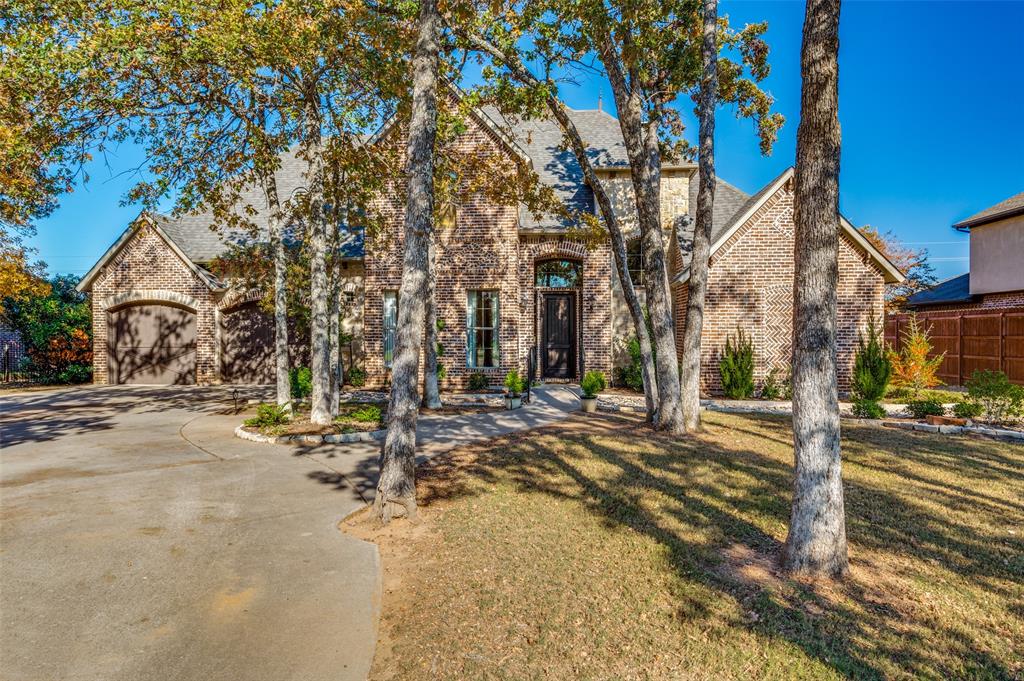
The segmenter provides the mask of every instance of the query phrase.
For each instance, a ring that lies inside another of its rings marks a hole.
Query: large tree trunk
[[[678,358],[676,350],[671,294],[667,270],[665,240],[661,223],[660,196],[660,180],[661,160],[658,135],[658,115],[655,107],[644,122],[643,95],[635,82],[628,82],[618,53],[608,35],[601,42],[600,55],[607,71],[619,114],[619,121],[631,169],[631,176],[640,227],[645,279],[647,308],[650,317],[658,390],[657,427],[674,434],[685,433],[681,406]]]
[[[422,346],[425,299],[427,284],[429,248],[432,230],[434,153],[437,125],[437,81],[439,61],[439,36],[440,20],[436,0],[421,0],[417,41],[413,63],[413,95],[408,137],[407,174],[408,180],[404,235],[403,276],[398,298],[398,314],[387,432],[381,457],[381,473],[375,500],[375,509],[382,522],[386,523],[403,512],[412,518],[416,514],[415,465],[416,424],[418,412],[418,385],[419,357]]]
[[[717,102],[717,0],[704,0],[702,53],[703,69],[699,99],[699,185],[696,215],[690,258],[690,271],[681,364],[681,394],[684,425],[689,432],[701,428],[700,412],[700,380],[703,320],[708,281],[715,186],[716,182],[714,156],[715,109]]]
[[[330,367],[329,312],[329,290],[327,268],[327,221],[321,210],[317,212],[310,227],[310,232],[311,318],[311,365],[312,385],[310,421],[315,424],[326,425],[331,423],[330,396]]]
[[[439,366],[437,349],[438,339],[438,329],[436,291],[436,276],[435,245],[432,238],[429,249],[426,301],[426,311],[424,321],[424,385],[423,406],[432,409],[439,409],[442,405],[439,392],[439,383],[438,370]]]
[[[337,225],[332,221],[330,212],[325,209],[322,136],[319,110],[318,93],[315,87],[308,87],[306,94],[305,121],[305,151],[308,163],[307,184],[307,215],[309,222],[309,240],[311,308],[311,355],[310,366],[312,385],[310,421],[318,425],[329,425],[332,421],[330,402],[330,386],[329,295],[330,291],[327,267],[328,244],[333,242],[337,235],[329,237],[329,229],[337,229]]]
[[[279,406],[289,406],[291,401],[291,390],[289,373],[290,365],[288,339],[286,279],[287,269],[287,255],[283,238],[283,220],[275,177],[271,175],[263,179],[263,184],[269,212],[269,241],[274,263],[274,320],[275,336],[274,340],[275,364],[276,401]]]
[[[332,277],[329,328],[329,337],[330,351],[329,355],[330,369],[330,392],[329,407],[332,418],[338,417],[340,406],[340,394],[343,381],[343,369],[341,361],[340,342],[341,292],[342,287],[340,259],[335,257],[332,269]]]
[[[581,168],[586,182],[591,188],[610,237],[615,264],[629,311],[634,324],[640,346],[647,415],[649,421],[655,421],[659,399],[659,386],[657,382],[650,335],[648,331],[646,317],[628,270],[626,239],[610,198],[603,184],[597,176],[586,145],[562,102],[553,94],[549,94],[546,100],[547,108],[558,123]],[[511,58],[495,45],[476,34],[465,35],[475,48],[493,57],[508,68],[521,83],[532,85],[541,82],[517,60]]]
[[[802,63],[803,82],[795,177],[795,260],[793,362],[793,416],[795,475],[791,520],[783,555],[783,566],[788,572],[837,577],[846,574],[848,567],[840,452],[840,429],[836,367],[836,324],[839,226],[838,197],[841,137],[838,116],[838,37],[840,0],[808,0],[803,32]]]

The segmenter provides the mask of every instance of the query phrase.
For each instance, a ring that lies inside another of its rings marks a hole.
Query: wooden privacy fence
[[[922,312],[915,314],[919,324],[929,331],[933,357],[945,352],[945,356],[937,374],[947,385],[962,386],[977,370],[1002,370],[1013,383],[1024,384],[1024,307],[1000,310],[984,311],[973,310]],[[909,324],[910,313],[888,316],[885,326],[885,341],[893,348],[900,348],[903,335]]]

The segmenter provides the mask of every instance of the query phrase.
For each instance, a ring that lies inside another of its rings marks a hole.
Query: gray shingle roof
[[[716,178],[716,189],[714,197],[711,243],[713,244],[732,227],[734,218],[741,214],[767,191],[771,183],[753,197],[720,178]],[[691,220],[687,228],[677,234],[682,256],[681,270],[689,268],[690,251],[696,220]],[[689,186],[688,211],[691,217],[695,217],[699,187],[699,172],[695,172],[690,179]]]
[[[593,208],[593,193],[583,181],[582,171],[572,152],[563,146],[560,126],[552,119],[509,122],[494,107],[484,107],[483,114],[510,138],[522,153],[526,155],[543,182],[551,186],[571,210],[590,212]],[[213,216],[206,212],[178,217],[154,216],[164,231],[190,259],[198,263],[209,262],[226,251],[230,244],[250,243],[252,237],[243,233],[225,234],[212,230]],[[580,132],[595,165],[601,167],[628,167],[628,159],[617,119],[602,110],[570,110],[570,115]],[[740,190],[718,178],[712,240],[730,227],[729,221],[750,197]],[[281,166],[276,174],[279,196],[283,202],[304,185],[305,162],[297,157],[293,150],[281,155]],[[265,240],[267,232],[265,202],[261,190],[255,188],[243,195],[241,205],[250,205],[257,213],[250,218],[259,228],[258,240]],[[539,229],[563,229],[569,226],[547,216],[537,221],[525,209],[521,211],[521,226],[524,230]],[[363,239],[361,233],[351,237],[344,247],[345,257],[360,258],[363,253]],[[690,200],[691,214],[695,209],[698,184],[695,175],[690,184]]]
[[[956,303],[971,301],[969,272],[939,283],[928,289],[909,296],[907,300],[907,306],[914,307],[926,305]]]
[[[952,226],[958,229],[967,228],[1018,214],[1024,213],[1024,191],[977,213],[966,219]]]

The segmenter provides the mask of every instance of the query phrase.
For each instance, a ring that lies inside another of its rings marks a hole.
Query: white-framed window
[[[627,251],[626,260],[629,273],[634,286],[644,286],[644,270],[643,266],[644,262],[641,239],[637,238],[627,245]]]
[[[500,362],[499,345],[499,291],[471,290],[467,292],[467,368],[491,368],[498,367]]]
[[[397,291],[383,291],[383,354],[384,364],[386,368],[390,368],[393,362],[396,342],[397,319],[398,309],[397,310],[398,296]]]

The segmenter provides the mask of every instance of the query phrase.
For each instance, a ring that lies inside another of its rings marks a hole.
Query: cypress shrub
[[[735,342],[731,335],[727,338],[719,367],[724,392],[730,399],[746,399],[752,396],[754,392],[754,360],[752,343],[739,328]]]
[[[886,351],[873,318],[869,323],[867,341],[862,334],[858,338],[858,348],[856,352],[854,366],[852,392],[859,400],[876,401],[884,396],[888,386],[892,372],[892,363]]]

